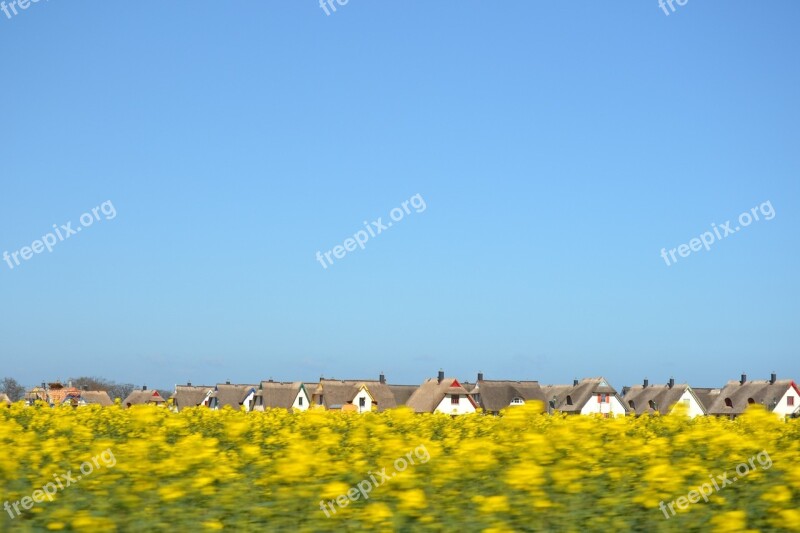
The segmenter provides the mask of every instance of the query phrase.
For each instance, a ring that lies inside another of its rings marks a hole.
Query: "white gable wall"
[[[359,412],[370,412],[372,408],[372,400],[369,394],[366,389],[362,387],[356,395],[353,400],[353,404],[355,405]],[[362,397],[364,400],[365,406],[361,408],[361,401]]]
[[[253,406],[254,404],[255,390],[251,390],[245,398],[242,403],[242,409],[248,412],[252,411]]]
[[[610,395],[610,398],[608,402],[602,402],[598,400],[598,394],[594,393],[581,410],[581,415],[598,414],[608,414],[611,416],[624,416],[626,411],[623,405],[615,395]]]
[[[685,405],[688,409],[687,415],[692,418],[704,415],[703,409],[688,388],[687,388],[679,399],[675,406],[674,405],[673,410],[679,405]]]
[[[304,389],[300,389],[292,405],[292,409],[296,411],[305,411],[309,408],[310,404],[310,400]]]
[[[435,408],[434,412],[439,412],[450,415],[460,415],[473,413],[476,411],[474,406],[466,395],[459,395],[459,399],[458,404],[452,404],[452,395],[446,394],[440,404]]]
[[[772,411],[783,418],[795,412],[800,404],[800,395],[794,387],[789,386],[788,389]],[[793,400],[793,405],[788,405],[790,396]]]

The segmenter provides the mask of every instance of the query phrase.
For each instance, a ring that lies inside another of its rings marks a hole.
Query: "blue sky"
[[[715,3],[692,0],[667,17],[654,0],[619,2],[371,2],[352,0],[327,17],[315,1],[80,3],[52,0],[0,20],[4,94],[0,125],[0,252],[13,253],[95,207],[109,200],[117,212],[13,268],[0,261],[0,373],[30,384],[84,374],[167,388],[177,383],[255,382],[260,379],[375,378],[382,370],[393,383],[418,383],[441,368],[458,378],[534,379],[563,384],[575,377],[605,375],[615,386],[674,378],[698,386],[717,386],[741,374],[800,378],[799,282],[800,118],[798,60],[800,4],[793,1]],[[769,200],[776,214],[668,266],[659,255]],[[418,193],[427,205],[324,269],[314,255],[329,250]]]

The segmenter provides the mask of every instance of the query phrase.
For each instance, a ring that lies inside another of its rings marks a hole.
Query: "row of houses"
[[[234,384],[227,382],[211,386],[177,385],[169,398],[144,386],[121,401],[124,407],[145,404],[164,405],[176,411],[199,406],[215,409],[229,407],[234,410],[255,411],[278,408],[294,411],[304,411],[311,408],[354,412],[379,412],[405,405],[418,413],[441,413],[459,415],[480,412],[495,414],[506,408],[534,401],[540,402],[551,413],[557,412],[586,415],[597,414],[608,417],[672,412],[679,404],[691,417],[708,415],[734,418],[741,414],[751,405],[757,404],[783,418],[800,417],[800,390],[793,380],[778,380],[774,373],[766,380],[748,381],[746,374],[720,388],[694,388],[687,384],[676,384],[673,378],[664,384],[650,384],[646,378],[640,386],[624,387],[620,393],[602,377],[578,379],[567,385],[540,385],[538,381],[488,380],[479,372],[474,383],[446,377],[443,371],[439,371],[438,377],[425,380],[421,385],[390,385],[382,373],[377,380],[342,380],[322,378],[315,383],[265,381],[255,384]],[[76,407],[90,404],[113,405],[106,391],[87,391],[52,383],[32,390],[25,395],[30,404],[39,399],[53,405],[69,404]]]
[[[38,401],[44,402],[52,406],[69,405],[76,407],[78,406],[91,405],[110,406],[114,404],[107,391],[90,391],[86,387],[79,389],[72,386],[71,382],[65,385],[57,381],[49,383],[44,383],[25,392],[24,401],[30,405]]]
[[[258,384],[218,384],[214,386],[196,386],[191,384],[176,386],[171,398],[163,399],[157,392],[145,389],[135,392],[122,403],[127,406],[144,403],[167,404],[176,411],[189,407],[205,406],[211,409],[220,409],[227,406],[235,410],[258,411],[274,408],[302,411],[312,408],[358,412],[379,412],[404,405],[418,413],[441,413],[459,415],[477,412],[497,414],[503,409],[533,401],[541,402],[549,412],[573,414],[613,416],[640,415],[658,412],[668,414],[680,404],[690,416],[720,416],[734,418],[744,412],[749,405],[758,404],[782,417],[800,417],[800,390],[793,380],[778,380],[774,373],[769,380],[748,381],[746,374],[720,388],[694,388],[687,384],[676,384],[673,378],[664,384],[650,384],[646,378],[641,385],[626,387],[620,393],[602,377],[577,380],[567,385],[540,385],[538,381],[486,380],[481,372],[474,383],[446,377],[442,370],[437,376],[418,385],[394,385],[388,383],[382,373],[377,380],[342,380],[322,378],[316,383],[263,381]]]

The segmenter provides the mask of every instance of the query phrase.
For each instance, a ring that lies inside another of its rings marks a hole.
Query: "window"
[[[787,396],[787,406],[793,406],[795,405],[794,400],[794,396]]]
[[[299,397],[298,398],[298,404],[299,406],[303,406],[303,397],[301,396]]]
[[[733,407],[732,402],[733,401],[729,398],[727,398],[726,397],[725,402],[726,407]]]
[[[521,405],[525,403],[523,399],[519,397],[514,397],[511,401],[511,405]]]
[[[605,393],[601,393],[603,394],[598,394],[598,403],[610,403],[610,396]]]
[[[318,403],[319,405],[323,405],[323,395],[321,394],[320,393]]]
[[[751,397],[752,398],[748,398],[748,404],[755,404],[755,400]]]
[[[452,395],[451,398],[451,404],[454,405],[458,405],[460,401],[460,395]]]
[[[566,401],[567,405],[573,405],[572,399],[570,395],[569,394],[566,398]]]
[[[633,400],[630,400],[629,402],[629,406],[633,409],[635,409],[635,405]]]
[[[650,400],[649,403],[649,407],[654,410],[657,410],[657,408],[656,404],[654,400]]]
[[[359,400],[359,407],[361,408],[365,408],[366,406],[366,398],[362,397],[360,397]]]

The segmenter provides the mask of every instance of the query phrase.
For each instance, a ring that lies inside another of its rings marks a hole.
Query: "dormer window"
[[[650,400],[649,403],[649,407],[654,410],[658,409],[657,408],[656,404],[654,400]]]
[[[573,402],[570,394],[566,397],[566,401],[567,405],[573,405]]]
[[[514,397],[511,401],[511,405],[522,405],[525,403],[523,399],[519,397]]]
[[[725,404],[727,408],[728,407],[732,408],[733,406],[732,401],[730,398],[726,398],[725,400]]]
[[[634,401],[632,400],[631,400],[627,403],[629,403],[630,408],[635,409]]]
[[[748,398],[748,404],[753,405],[751,404],[755,404],[755,400],[751,397],[752,398]]]

